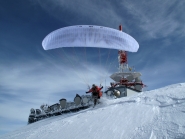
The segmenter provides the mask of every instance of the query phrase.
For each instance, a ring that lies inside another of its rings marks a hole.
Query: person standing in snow
[[[99,87],[94,84],[93,84],[91,89],[87,92],[85,93],[92,93],[92,96],[94,100],[94,106],[96,105],[98,98],[99,100],[102,95],[101,89],[104,87],[102,86],[101,88]]]

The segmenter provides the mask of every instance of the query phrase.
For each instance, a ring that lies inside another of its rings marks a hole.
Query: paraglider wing
[[[121,31],[114,29],[106,27],[98,26],[83,25],[80,25],[76,26],[71,26],[62,28],[54,31],[47,35],[44,39],[42,43],[43,48],[46,50],[58,48],[63,47],[96,47],[114,49],[122,50],[132,52],[137,52],[139,45],[135,39],[129,35]]]

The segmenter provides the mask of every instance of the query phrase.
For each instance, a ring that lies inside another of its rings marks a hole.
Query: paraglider
[[[118,50],[119,72],[120,73],[114,73],[111,77],[114,81],[119,82],[120,85],[127,85],[134,86],[136,89],[136,83],[132,83],[133,79],[135,82],[141,74],[134,72],[134,74],[129,66],[128,68],[127,57],[127,52],[137,52],[139,48],[139,44],[138,43],[134,38],[127,34],[123,32],[122,31],[122,26],[120,25],[118,30],[106,27],[101,26],[87,25],[75,25],[77,26],[72,26],[61,28],[52,32],[45,37],[42,43],[44,50],[49,50],[58,48],[69,47],[90,47],[99,48],[116,49]],[[139,89],[140,90],[141,90],[143,85],[140,81],[137,85]],[[129,84],[126,82],[122,83],[124,79],[129,80]],[[124,71],[128,71],[130,73],[123,73]]]
[[[118,50],[119,72],[114,73],[109,77],[115,81],[104,93],[110,97],[119,98],[129,96],[141,92],[144,85],[140,78],[141,74],[138,72],[133,72],[132,68],[128,66],[127,56],[127,52],[137,52],[139,48],[139,45],[135,39],[126,33],[122,32],[122,26],[120,25],[118,30],[106,27],[90,25],[78,25],[72,26],[62,28],[52,32],[45,37],[42,43],[44,50],[49,50],[58,48],[71,47],[76,48],[80,47],[105,48],[110,49],[114,49]],[[81,96],[77,94],[76,95],[73,102],[68,101],[64,98],[60,99],[59,102],[50,106],[46,105],[41,105],[41,109],[31,109],[30,114],[28,120],[28,124],[32,123],[45,118],[53,116],[59,115],[70,112],[75,112],[84,109],[88,108],[94,104],[94,107],[98,103],[102,93],[101,88],[102,90],[101,82],[99,87],[93,84],[91,89],[85,93],[92,93],[92,95],[83,95]],[[76,70],[73,69],[75,73]]]
[[[75,26],[71,26],[62,28],[54,31],[47,35],[44,39],[42,43],[44,50],[48,50],[57,48],[66,47],[91,47],[104,48],[122,50],[132,52],[137,52],[139,48],[139,45],[135,39],[129,35],[121,31],[114,29],[106,27],[90,25],[79,25]]]

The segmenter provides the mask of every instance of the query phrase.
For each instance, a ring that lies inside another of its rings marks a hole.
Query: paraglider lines
[[[64,53],[66,57],[66,59],[67,57],[69,62],[70,62],[74,69],[75,69],[75,67],[73,63],[68,57],[62,47],[62,50]],[[74,70],[77,75],[83,80],[86,85],[88,85],[88,84],[85,79],[80,76],[79,76],[78,72],[75,71],[77,70]]]

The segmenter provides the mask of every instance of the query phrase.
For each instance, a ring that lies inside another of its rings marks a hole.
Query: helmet
[[[94,85],[93,83],[92,88],[96,87],[95,83]]]

